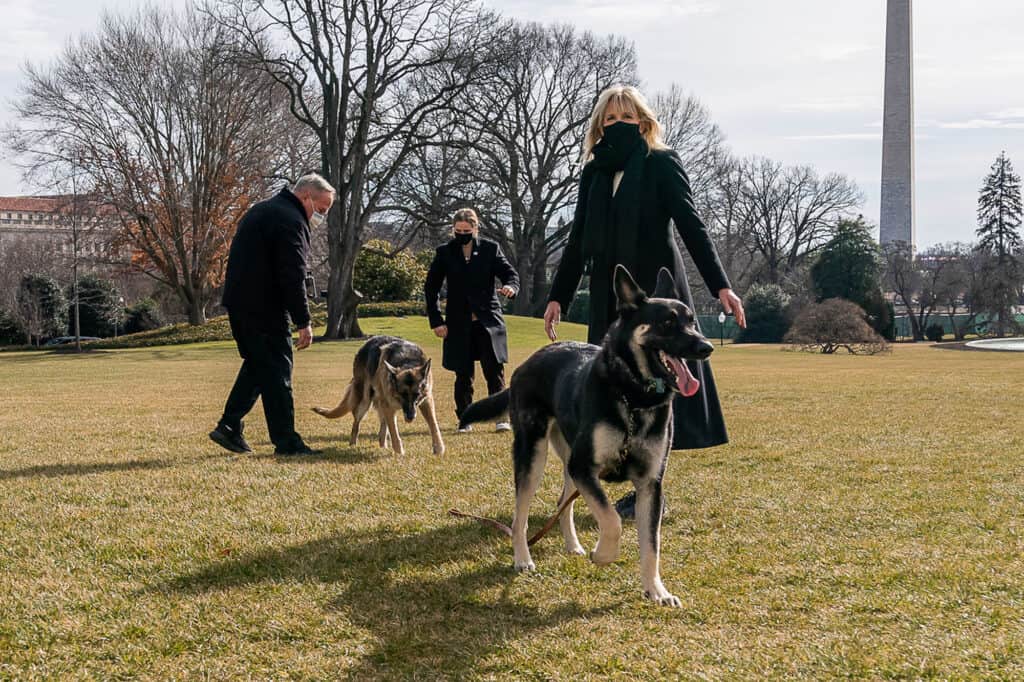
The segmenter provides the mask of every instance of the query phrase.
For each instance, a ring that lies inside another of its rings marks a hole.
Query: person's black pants
[[[497,362],[490,336],[481,322],[473,321],[471,327],[471,334],[470,345],[472,352],[471,358],[479,361],[487,384],[489,396],[504,390],[504,364]],[[475,364],[471,361],[467,371],[456,372],[454,391],[457,418],[473,401],[473,384],[475,368]]]
[[[263,408],[271,441],[279,448],[287,449],[298,445],[302,441],[294,429],[294,408],[292,392],[292,379],[293,357],[291,335],[286,331],[273,333],[254,328],[241,320],[229,315],[231,330],[243,362],[226,403],[220,423],[237,431],[241,430],[242,419],[252,410],[257,399],[262,397]]]

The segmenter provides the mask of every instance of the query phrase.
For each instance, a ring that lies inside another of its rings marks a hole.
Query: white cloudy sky
[[[881,134],[885,0],[527,0],[493,0],[487,4],[520,19],[569,23],[601,34],[615,32],[637,43],[641,75],[650,93],[676,82],[705,101],[737,155],[763,155],[789,163],[810,163],[822,171],[840,171],[855,179],[868,197],[863,211],[869,220],[877,223]],[[917,223],[919,245],[974,238],[977,190],[996,155],[1005,149],[1019,170],[1024,169],[1024,25],[1024,4],[1017,0],[918,0],[914,5]],[[20,65],[26,59],[42,62],[54,56],[69,37],[93,26],[102,7],[131,7],[131,0],[0,0],[0,124],[10,120],[8,102],[17,95]],[[0,195],[25,192],[16,169],[0,157]],[[164,0],[163,4],[183,5],[186,0]]]

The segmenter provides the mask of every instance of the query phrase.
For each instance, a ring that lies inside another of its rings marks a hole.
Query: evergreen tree
[[[118,292],[114,283],[94,274],[86,274],[79,279],[78,286],[80,325],[80,334],[84,336],[109,337],[114,335],[115,325],[120,325],[122,313]],[[73,287],[68,285],[66,294],[69,304],[69,315],[68,334],[73,336],[75,332],[73,318],[74,292]]]
[[[1014,171],[1011,162],[1003,151],[993,164],[990,174],[985,178],[978,200],[978,249],[992,256],[986,277],[990,291],[989,313],[996,318],[995,331],[1001,337],[1009,327],[1014,325],[1012,311],[1018,300],[1023,270],[1020,260],[1022,253],[1022,240],[1018,230],[1022,222],[1021,179]]]
[[[30,274],[22,277],[17,294],[18,313],[29,343],[34,341],[37,345],[44,338],[62,335],[66,329],[68,306],[62,290],[56,280],[48,276],[35,274]]]
[[[810,273],[818,302],[832,298],[840,298],[854,302],[867,312],[869,322],[875,330],[887,338],[892,338],[892,316],[881,292],[881,278],[883,266],[880,247],[871,235],[869,226],[865,224],[862,215],[853,220],[845,219],[839,221],[833,237],[822,249],[820,254],[813,264]]]

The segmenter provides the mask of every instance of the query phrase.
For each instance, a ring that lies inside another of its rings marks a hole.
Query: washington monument
[[[913,78],[912,17],[912,0],[887,0],[881,188],[880,243],[906,242],[913,250],[916,246],[914,208]]]

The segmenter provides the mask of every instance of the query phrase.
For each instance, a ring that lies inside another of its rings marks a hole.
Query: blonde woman
[[[518,293],[519,281],[517,273],[505,257],[497,243],[479,237],[479,219],[473,208],[458,209],[453,218],[452,239],[437,248],[425,282],[424,291],[430,325],[436,336],[443,339],[443,367],[456,373],[454,392],[457,417],[472,402],[475,362],[479,360],[490,395],[504,390],[504,365],[508,360],[507,333],[497,293],[512,298]],[[444,317],[439,308],[439,293],[447,281],[447,297]],[[496,424],[497,431],[511,431],[511,426],[505,420]],[[495,278],[502,283],[496,292]],[[459,432],[470,431],[468,425]]]
[[[583,273],[590,274],[588,341],[599,345],[615,317],[615,298],[612,288],[614,265],[623,264],[647,292],[654,290],[659,267],[668,267],[677,285],[677,298],[693,307],[682,258],[669,225],[671,219],[711,293],[720,300],[726,313],[734,313],[740,326],[746,326],[741,300],[732,290],[707,229],[695,210],[690,185],[679,155],[662,143],[661,126],[642,94],[635,87],[618,85],[601,92],[592,114],[584,144],[582,173],[572,229],[556,273],[544,317],[547,335],[555,341],[555,328],[573,298]],[[728,439],[709,361],[690,362],[690,369],[701,382],[701,390],[691,398],[679,396],[675,399],[673,449],[695,449],[724,444]],[[622,516],[632,516],[633,498],[628,496],[616,504]]]

